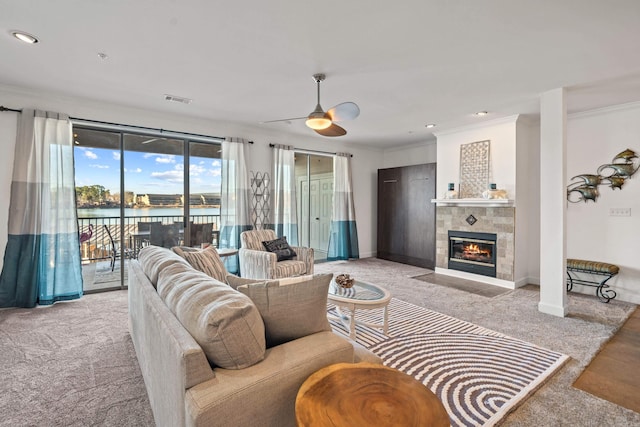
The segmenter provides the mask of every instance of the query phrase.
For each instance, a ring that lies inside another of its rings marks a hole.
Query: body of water
[[[154,208],[125,208],[124,213],[125,217],[148,217],[152,216],[175,217],[182,216],[184,212],[182,208],[152,207]],[[90,209],[77,209],[78,218],[100,218],[113,217],[118,218],[120,215],[120,208],[94,208]],[[195,216],[204,215],[212,215],[216,216],[220,215],[220,208],[205,208],[191,207],[190,214]]]

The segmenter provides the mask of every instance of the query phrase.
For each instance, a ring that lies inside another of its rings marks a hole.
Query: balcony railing
[[[108,227],[110,233],[119,248],[131,253],[136,253],[138,248],[134,248],[134,240],[132,236],[138,232],[138,222],[160,222],[165,225],[177,223],[183,224],[183,216],[143,216],[125,217],[122,223],[119,217],[78,217],[79,232],[81,237],[80,250],[83,263],[94,262],[110,258],[111,242],[105,228]],[[220,215],[190,215],[190,222],[197,224],[213,223],[212,243],[217,247],[218,243],[218,232],[220,225]],[[121,233],[123,227],[125,240],[121,241]]]

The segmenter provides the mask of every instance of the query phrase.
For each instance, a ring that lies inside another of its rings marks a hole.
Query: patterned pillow
[[[331,330],[327,317],[327,300],[328,290],[333,274],[318,274],[309,279],[304,281],[286,284],[282,284],[278,281],[263,281],[238,286],[237,290],[249,297],[258,309],[264,323],[267,348],[318,332]]]
[[[226,282],[226,278],[227,272],[223,262],[219,256],[215,247],[211,246],[203,250],[190,251],[183,248],[173,248],[173,250],[183,257],[190,265],[196,269],[205,273],[209,276],[224,283]]]
[[[275,253],[277,256],[277,261],[289,260],[295,258],[297,254],[290,246],[286,241],[286,237],[282,237],[277,239],[269,241],[263,241],[262,243],[267,251]]]

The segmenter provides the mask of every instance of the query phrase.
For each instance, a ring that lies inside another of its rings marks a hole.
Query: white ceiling
[[[397,0],[326,0],[319,2],[299,0],[106,0],[0,0],[0,84],[57,92],[141,108],[262,127],[267,126],[296,134],[316,135],[300,121],[260,125],[259,121],[305,116],[315,108],[316,88],[311,76],[319,71],[327,74],[320,99],[325,110],[338,103],[351,100],[361,106],[361,116],[342,125],[349,131],[340,141],[380,148],[411,144],[431,138],[431,132],[516,114],[539,114],[539,93],[567,86],[569,112],[573,112],[640,100],[640,0]],[[8,33],[16,28],[34,34],[41,40],[36,46],[19,43]],[[190,106],[164,101],[163,93],[194,99]],[[481,109],[491,113],[482,119],[472,114]],[[427,122],[439,125],[431,130],[424,128]],[[99,51],[108,55],[106,60],[99,59]]]

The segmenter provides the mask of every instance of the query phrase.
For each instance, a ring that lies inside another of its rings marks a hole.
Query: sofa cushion
[[[160,272],[158,283],[158,293],[169,308],[202,348],[211,364],[228,369],[241,369],[252,365],[262,360],[265,355],[265,333],[264,324],[258,310],[249,298],[221,282],[185,264],[175,264],[167,267]]]
[[[331,328],[327,318],[327,298],[329,285],[333,274],[317,274],[310,279],[288,284],[281,284],[277,281],[264,281],[237,286],[238,291],[248,295],[257,307],[264,321],[267,344],[267,348],[321,331],[330,331]]]
[[[210,246],[203,250],[190,248],[176,247],[172,248],[174,252],[184,258],[191,266],[207,275],[220,281],[225,283],[227,272],[223,262],[217,252],[216,247]]]
[[[263,241],[262,243],[267,251],[275,253],[277,257],[278,262],[292,259],[296,257],[296,253],[287,242],[286,237],[282,237],[280,238],[268,241]]]
[[[155,246],[148,246],[143,248],[139,251],[138,260],[139,261],[143,271],[155,288],[157,287],[158,275],[167,266],[177,263],[188,265],[187,261],[170,250],[166,248]]]

